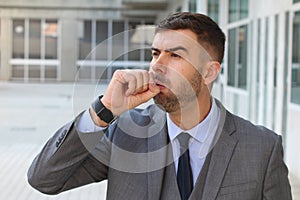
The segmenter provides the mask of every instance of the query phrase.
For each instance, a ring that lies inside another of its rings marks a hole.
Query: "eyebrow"
[[[172,52],[180,50],[185,51],[187,54],[188,52],[188,51],[185,47],[179,46],[176,47],[164,50],[167,52]],[[151,50],[160,52],[161,50],[158,49],[154,47],[152,47]]]

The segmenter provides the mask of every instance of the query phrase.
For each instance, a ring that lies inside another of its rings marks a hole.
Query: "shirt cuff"
[[[87,109],[82,115],[79,120],[77,124],[77,130],[80,132],[84,133],[97,132],[102,131],[107,128],[105,127],[100,127],[95,125],[89,112],[89,109]]]

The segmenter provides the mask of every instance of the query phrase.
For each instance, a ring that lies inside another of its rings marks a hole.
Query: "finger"
[[[152,85],[156,85],[155,82],[154,73],[150,71],[149,74],[149,84]]]
[[[155,90],[148,90],[142,93],[135,95],[135,98],[136,102],[140,102],[137,104],[140,104],[146,102],[155,96],[159,93],[159,88],[157,91],[157,89]]]
[[[124,76],[124,80],[127,84],[127,89],[125,93],[125,96],[129,96],[135,93],[137,86],[137,80],[135,76],[133,74],[129,73],[125,73]]]
[[[136,78],[137,85],[136,86],[135,94],[143,92],[143,86],[144,84],[143,75],[142,71],[135,71],[134,74]]]
[[[147,71],[143,71],[142,76],[143,74],[143,91],[147,91],[149,88],[148,84],[149,84],[150,77],[148,72]]]
[[[138,70],[134,72],[135,76],[136,76],[137,84],[135,94],[141,93],[147,91],[148,89],[149,76],[148,71],[144,70]]]
[[[160,88],[156,85],[153,72],[149,72],[149,85],[148,83],[149,87],[149,90],[156,95],[157,94],[160,92]]]

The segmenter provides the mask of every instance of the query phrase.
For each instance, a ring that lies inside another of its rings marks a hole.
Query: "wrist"
[[[94,113],[101,121],[107,123],[105,124],[107,125],[111,123],[116,118],[112,112],[111,112],[109,104],[106,103],[106,101],[102,102],[103,95],[102,95],[98,97],[93,101],[91,106],[94,112]],[[103,125],[105,125],[104,123],[100,123]],[[98,120],[95,121],[99,122]]]
[[[93,107],[89,108],[89,113],[92,119],[92,120],[96,126],[104,128],[108,126],[109,124],[99,118],[93,108],[91,108]]]
[[[111,103],[108,99],[107,101],[107,97],[106,99],[104,95],[101,95],[98,97],[101,102],[106,108],[112,112],[112,108]]]

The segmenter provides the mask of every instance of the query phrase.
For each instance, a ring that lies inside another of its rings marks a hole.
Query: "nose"
[[[161,73],[165,74],[167,70],[167,61],[168,63],[167,56],[163,54],[165,53],[161,53],[160,55],[156,57],[154,56],[151,61],[150,66],[153,71],[157,73]]]

